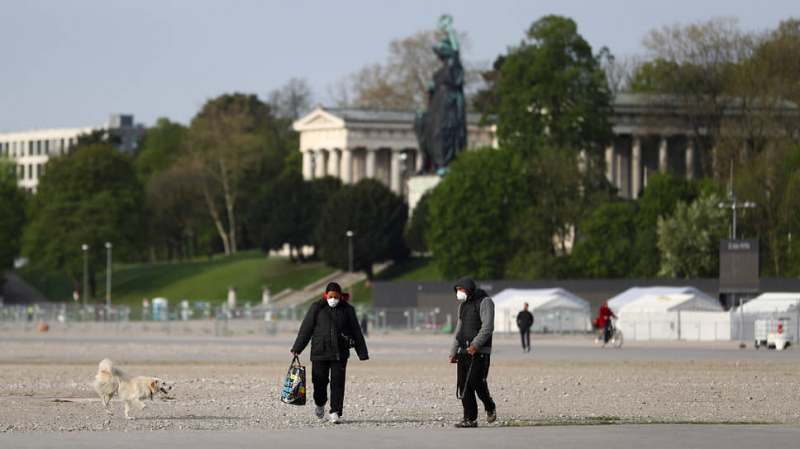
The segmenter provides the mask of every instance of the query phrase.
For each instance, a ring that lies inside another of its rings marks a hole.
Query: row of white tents
[[[682,287],[658,287],[633,287],[607,300],[609,306],[618,319],[616,324],[628,340],[754,340],[756,320],[767,318],[782,318],[794,336],[800,336],[800,293],[764,293],[741,306],[725,312],[718,300],[690,286]],[[592,312],[587,301],[570,292],[560,288],[546,289],[506,289],[494,296],[495,306],[495,331],[508,333],[517,331],[516,317],[526,301],[535,317],[534,332],[582,332],[591,330]]]

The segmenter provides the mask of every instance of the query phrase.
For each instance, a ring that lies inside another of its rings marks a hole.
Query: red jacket
[[[600,328],[604,328],[610,316],[616,318],[616,316],[607,305],[603,305],[599,310],[598,325]]]

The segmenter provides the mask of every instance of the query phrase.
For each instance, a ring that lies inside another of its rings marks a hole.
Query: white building
[[[35,130],[19,132],[0,133],[0,155],[5,156],[17,164],[18,185],[30,193],[35,193],[39,178],[43,175],[46,162],[52,157],[66,154],[71,146],[76,144],[79,135],[90,133],[94,130],[101,129],[106,130],[112,135],[120,139],[119,150],[130,154],[137,148],[139,139],[146,129],[141,125],[134,125],[133,115],[110,115],[106,125],[99,127],[89,127]]]

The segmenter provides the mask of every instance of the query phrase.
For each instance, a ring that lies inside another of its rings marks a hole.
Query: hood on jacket
[[[350,293],[342,292],[340,301],[343,302],[344,302],[348,301],[350,297],[349,294]],[[327,300],[327,298],[328,298],[326,293],[323,293],[323,299]]]
[[[464,276],[457,281],[454,287],[455,292],[459,286],[466,291],[468,297],[470,297],[477,291],[477,287],[473,279],[469,276]]]

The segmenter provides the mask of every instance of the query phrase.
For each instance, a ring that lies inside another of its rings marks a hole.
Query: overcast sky
[[[617,56],[642,54],[641,40],[649,30],[668,24],[697,22],[718,16],[736,16],[745,30],[762,30],[776,27],[781,19],[800,16],[800,0],[570,0],[548,1],[465,0],[455,1],[421,0],[306,0],[302,1],[188,0],[0,0],[0,132],[34,129],[102,125],[111,113],[134,113],[136,121],[151,126],[159,116],[187,124],[207,98],[234,91],[258,94],[261,98],[293,77],[305,78],[315,90],[315,103],[330,103],[325,88],[367,63],[386,61],[388,42],[434,26],[442,11],[454,15],[454,27],[469,34],[472,48],[465,58],[488,63],[523,38],[526,27],[545,14],[560,14],[575,19],[580,32],[596,50],[605,45]]]

